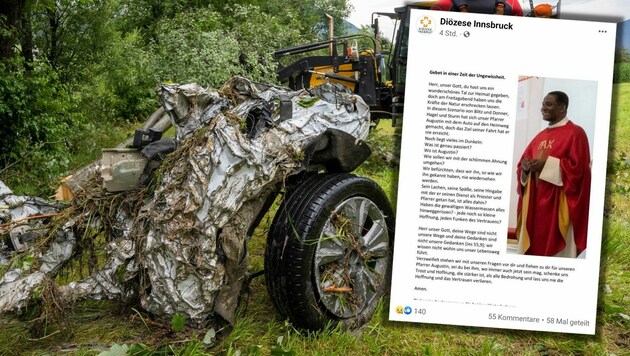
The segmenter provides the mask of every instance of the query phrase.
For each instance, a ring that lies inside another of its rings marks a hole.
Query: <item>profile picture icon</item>
[[[416,24],[416,27],[419,33],[429,34],[432,33],[435,27],[435,23],[434,19],[430,16],[425,15],[419,18]]]

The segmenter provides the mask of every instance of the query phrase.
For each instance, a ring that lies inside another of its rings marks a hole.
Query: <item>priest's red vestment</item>
[[[578,254],[586,249],[588,216],[591,177],[590,166],[590,153],[587,136],[582,128],[567,120],[565,125],[544,129],[532,140],[525,150],[517,167],[518,191],[519,195],[517,225],[517,236],[524,241],[518,242],[526,255],[554,256],[565,248],[569,234],[569,226],[573,225],[573,237]],[[541,173],[528,174],[522,170],[521,163],[524,158],[537,159],[548,159]],[[544,181],[545,171],[558,170],[559,178],[556,182]]]

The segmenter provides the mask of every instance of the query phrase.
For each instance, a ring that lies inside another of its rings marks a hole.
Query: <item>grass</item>
[[[630,82],[630,63],[628,62],[621,62],[619,63],[615,63],[613,75],[613,81],[616,83],[626,83]]]
[[[611,135],[609,147],[608,174],[608,182],[607,211],[611,213],[615,219],[626,221],[630,220],[630,109],[630,83],[616,84],[613,96],[613,100],[611,120]]]
[[[347,332],[331,329],[313,333],[296,330],[287,322],[279,318],[266,291],[263,276],[253,280],[240,306],[236,323],[232,328],[217,330],[217,338],[209,346],[201,341],[208,330],[185,330],[176,333],[142,321],[131,307],[114,302],[86,301],[78,303],[66,313],[65,321],[59,326],[54,326],[48,336],[32,335],[28,309],[20,315],[0,315],[0,354],[23,354],[64,353],[91,354],[110,349],[115,343],[130,348],[129,355],[144,351],[153,353],[208,354],[300,355],[305,354],[335,355],[339,354],[416,355],[472,354],[477,355],[600,355],[619,355],[630,354],[630,322],[621,314],[630,315],[630,281],[628,275],[630,263],[630,221],[629,217],[630,193],[630,84],[615,85],[612,135],[609,162],[609,188],[606,202],[608,215],[604,232],[601,287],[598,305],[597,332],[595,336],[574,335],[566,334],[394,322],[388,321],[388,300],[382,301],[371,321],[359,330]],[[395,131],[385,122],[372,132],[371,145],[376,148],[374,156],[356,171],[360,174],[369,176],[380,184],[395,204],[397,173],[394,165],[382,160],[382,154],[396,150]],[[266,217],[248,244],[250,273],[263,269],[264,247],[270,217]]]
[[[393,128],[390,121],[381,121],[379,125],[370,132],[367,142],[373,151],[372,156],[354,172],[359,175],[367,176],[375,181],[383,188],[394,208],[396,208],[398,175],[398,170],[396,164],[390,160],[400,157],[399,152],[400,128]]]

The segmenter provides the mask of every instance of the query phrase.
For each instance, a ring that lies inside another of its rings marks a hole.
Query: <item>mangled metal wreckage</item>
[[[0,236],[17,250],[10,256],[35,256],[33,264],[4,265],[6,271],[0,280],[0,313],[26,307],[35,292],[53,284],[56,298],[66,303],[82,298],[140,298],[141,306],[159,319],[168,319],[175,313],[184,313],[193,325],[204,326],[219,316],[233,324],[239,294],[247,276],[247,239],[280,194],[282,199],[269,231],[265,254],[265,280],[270,295],[280,314],[301,328],[318,329],[331,322],[350,329],[368,321],[387,285],[393,239],[393,214],[386,196],[374,181],[350,174],[371,153],[364,141],[370,129],[369,109],[362,99],[341,86],[329,83],[300,92],[254,82],[235,76],[219,90],[207,90],[195,84],[159,86],[158,95],[176,130],[176,139],[152,142],[142,151],[152,160],[145,166],[143,175],[151,181],[130,191],[108,193],[102,188],[98,173],[78,191],[67,208],[38,199],[14,196],[6,186],[0,184]],[[95,247],[99,240],[107,246],[99,264],[90,259],[91,275],[64,285],[52,283],[60,269]],[[167,155],[145,153],[154,145],[158,152],[175,151]],[[53,219],[44,214],[59,212]],[[159,166],[151,175],[146,172]]]

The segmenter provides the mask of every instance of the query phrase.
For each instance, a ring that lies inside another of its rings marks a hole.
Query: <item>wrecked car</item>
[[[333,323],[349,329],[360,326],[369,320],[388,285],[392,253],[394,218],[390,203],[381,188],[373,180],[351,174],[371,153],[365,141],[370,128],[369,106],[341,84],[328,83],[298,91],[235,77],[219,89],[205,89],[195,84],[159,86],[158,93],[163,106],[155,121],[164,115],[175,129],[175,138],[161,139],[163,128],[145,127],[137,133],[131,149],[104,150],[104,159],[88,170],[87,178],[71,187],[73,198],[66,208],[37,200],[37,204],[27,205],[28,198],[14,196],[9,188],[0,183],[0,235],[5,244],[0,282],[0,313],[26,307],[33,296],[52,292],[61,304],[84,298],[139,299],[143,308],[159,319],[168,319],[176,313],[184,314],[194,326],[204,326],[220,318],[233,323],[241,289],[249,276],[247,269],[247,242],[262,219],[279,202],[267,237],[264,272],[267,289],[279,313],[298,327],[316,330]],[[61,286],[54,280],[59,271],[78,262],[87,261],[89,275]],[[14,262],[27,256],[33,260],[28,264]],[[93,252],[98,244],[104,246],[103,255]]]

